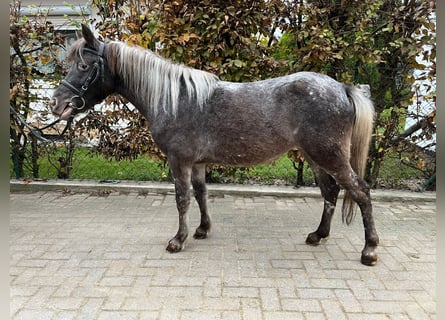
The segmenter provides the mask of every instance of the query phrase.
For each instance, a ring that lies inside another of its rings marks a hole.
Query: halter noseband
[[[104,80],[104,68],[103,55],[105,46],[104,43],[100,42],[98,51],[93,50],[89,48],[83,48],[83,52],[87,52],[95,55],[99,58],[93,63],[93,67],[82,85],[80,89],[76,88],[76,87],[66,80],[61,80],[61,85],[63,85],[72,91],[75,95],[71,99],[70,106],[78,111],[84,110],[86,104],[84,96],[90,85],[100,78],[102,84]],[[75,103],[77,99],[81,101],[81,105],[79,106]]]

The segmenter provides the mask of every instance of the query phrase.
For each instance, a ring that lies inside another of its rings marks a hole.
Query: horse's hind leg
[[[169,161],[170,168],[174,179],[175,189],[176,203],[179,216],[179,227],[176,235],[170,240],[166,249],[172,253],[181,251],[188,236],[188,219],[187,212],[190,204],[191,166],[183,166],[176,162],[178,161]]]
[[[315,174],[321,191],[322,196],[324,199],[324,207],[322,215],[321,221],[317,230],[311,233],[307,236],[306,243],[310,245],[318,245],[320,242],[320,240],[329,236],[332,217],[335,209],[338,195],[340,189],[335,180],[323,170],[319,168],[312,168]]]
[[[361,211],[365,234],[365,245],[361,255],[361,262],[362,264],[371,266],[376,264],[378,258],[376,251],[379,242],[379,238],[376,230],[372,213],[372,207],[370,195],[370,189],[367,183],[362,179],[357,176],[349,165],[345,170],[341,170],[336,173],[335,176],[336,181],[348,192],[354,202],[357,203]],[[347,217],[348,212],[343,212],[343,217],[347,222],[353,217]],[[345,209],[345,204],[343,204],[343,209]],[[348,213],[352,215],[352,212]]]
[[[352,168],[347,157],[341,156],[338,152],[341,148],[327,150],[323,155],[311,150],[310,147],[305,150],[308,157],[328,174],[332,176],[338,184],[348,192],[354,202],[357,203],[361,211],[365,234],[365,245],[361,255],[361,263],[367,265],[375,265],[377,261],[377,255],[376,250],[379,240],[375,227],[372,211],[372,207],[369,187],[363,179],[359,178]],[[322,222],[325,218],[327,222],[330,217],[329,211],[324,209],[321,226],[328,225]],[[324,233],[317,233],[318,229],[314,235],[307,237],[315,237],[308,242],[316,243],[317,237]],[[346,222],[350,221],[350,218],[346,216]],[[342,208],[345,209],[344,203]],[[308,149],[313,152],[308,152]],[[326,201],[325,208],[326,209]]]
[[[192,184],[195,198],[199,206],[201,215],[201,221],[199,226],[196,230],[194,236],[195,239],[205,239],[211,227],[211,222],[210,217],[208,213],[207,206],[207,187],[205,181],[205,164],[200,164],[198,165],[194,165],[192,169]]]

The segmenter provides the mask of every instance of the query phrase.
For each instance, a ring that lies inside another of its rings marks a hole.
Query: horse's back
[[[301,72],[295,74],[261,81],[245,83],[220,82],[214,91],[212,96],[197,120],[201,123],[197,128],[203,131],[200,140],[200,156],[203,162],[219,162],[236,165],[249,165],[270,161],[291,149],[298,148],[302,149],[307,143],[321,143],[320,139],[336,138],[338,130],[345,132],[351,127],[353,119],[353,109],[349,102],[342,84],[329,77],[315,73]]]

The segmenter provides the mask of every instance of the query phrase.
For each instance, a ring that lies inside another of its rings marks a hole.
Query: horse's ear
[[[78,40],[78,39],[82,38],[82,35],[80,31],[79,30],[75,30],[76,39]]]
[[[99,40],[96,39],[93,33],[89,27],[87,25],[83,24],[82,25],[82,33],[83,37],[86,41],[87,45],[92,48],[97,50],[99,47]]]

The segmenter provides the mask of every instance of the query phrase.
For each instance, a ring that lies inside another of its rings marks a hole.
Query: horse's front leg
[[[201,221],[199,226],[196,230],[194,236],[195,239],[204,239],[206,238],[211,227],[211,222],[207,207],[207,189],[205,181],[205,164],[194,165],[192,171],[192,182],[194,193],[195,198],[199,206],[201,215]]]
[[[170,162],[170,166],[174,179],[176,200],[177,208],[179,215],[179,227],[176,235],[170,240],[166,249],[167,250],[172,253],[179,252],[184,248],[185,242],[188,236],[188,219],[187,212],[190,204],[191,168],[190,166],[183,166]]]

